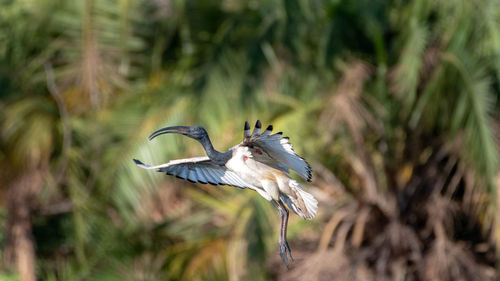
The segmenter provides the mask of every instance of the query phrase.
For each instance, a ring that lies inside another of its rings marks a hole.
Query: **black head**
[[[160,129],[154,132],[149,136],[149,140],[151,140],[156,137],[163,134],[170,133],[175,133],[184,135],[200,141],[202,139],[207,136],[207,133],[203,127],[199,126],[171,126],[173,127],[168,127]]]

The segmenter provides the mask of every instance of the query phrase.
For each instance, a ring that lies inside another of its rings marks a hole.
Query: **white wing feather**
[[[138,160],[134,159],[134,162],[141,168],[150,170],[152,169],[156,169],[161,172],[194,182],[198,182],[204,184],[209,183],[215,185],[228,185],[243,188],[257,189],[256,187],[246,182],[235,173],[229,170],[224,166],[217,165],[210,161],[209,157],[196,157],[192,158],[173,160],[167,163],[155,166],[150,166],[145,164]]]

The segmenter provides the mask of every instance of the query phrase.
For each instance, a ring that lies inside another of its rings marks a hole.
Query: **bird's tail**
[[[288,206],[291,209],[298,215],[304,219],[313,219],[316,215],[318,207],[318,201],[310,194],[302,189],[300,185],[295,181],[291,180],[289,184],[291,189],[295,196],[289,196],[282,193],[281,198]]]

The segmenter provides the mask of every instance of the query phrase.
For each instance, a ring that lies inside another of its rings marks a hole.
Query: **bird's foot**
[[[286,240],[282,242],[279,242],[279,252],[282,259],[287,268],[289,268],[289,260],[290,260],[293,264],[294,260],[292,256],[290,248],[287,241]],[[288,258],[289,255],[289,259]]]

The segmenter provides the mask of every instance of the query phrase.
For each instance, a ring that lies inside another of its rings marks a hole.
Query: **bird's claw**
[[[285,241],[279,243],[279,252],[282,259],[287,268],[289,268],[288,255],[292,263],[294,262],[289,245],[287,241]]]

